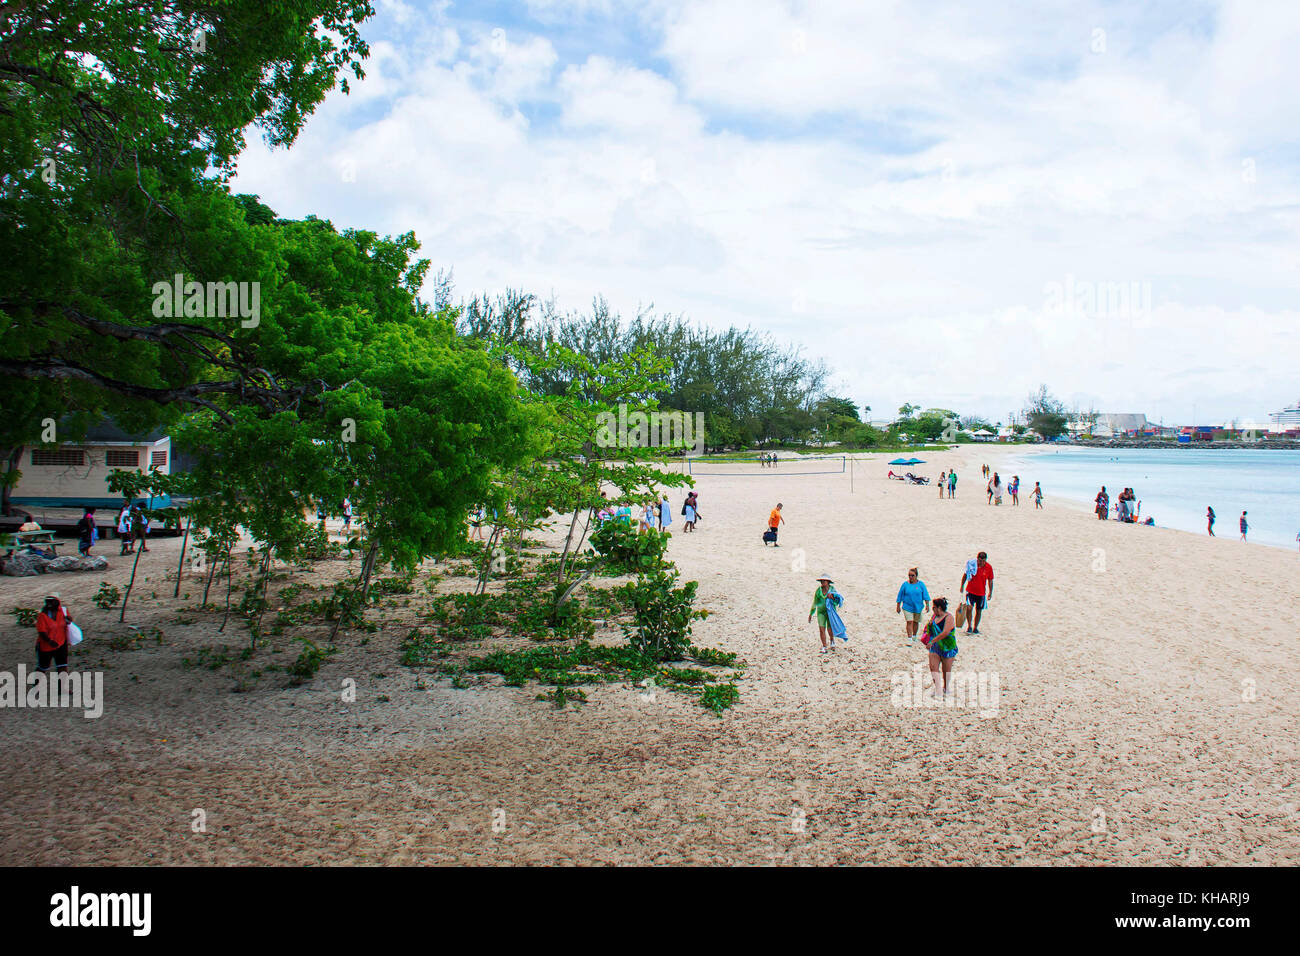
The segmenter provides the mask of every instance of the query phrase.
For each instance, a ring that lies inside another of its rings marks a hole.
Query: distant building
[[[131,436],[109,422],[89,429],[83,441],[62,443],[48,447],[28,445],[23,448],[17,466],[22,475],[10,495],[11,504],[52,507],[118,507],[124,496],[108,491],[109,472],[130,469],[143,472],[154,468],[165,475],[171,472],[171,440],[159,430],[144,436]],[[170,503],[166,495],[149,500],[150,506],[165,507]]]
[[[1137,437],[1151,433],[1152,428],[1144,413],[1123,413],[1119,414],[1103,414],[1099,416],[1098,427],[1104,425],[1109,429],[1109,433],[1114,436]],[[1092,434],[1101,435],[1100,431],[1095,428]]]

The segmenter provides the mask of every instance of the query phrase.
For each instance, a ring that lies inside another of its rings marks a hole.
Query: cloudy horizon
[[[325,99],[290,150],[270,150],[251,137],[232,187],[257,194],[282,216],[319,215],[341,226],[417,235],[435,269],[453,269],[458,297],[519,287],[581,311],[600,295],[627,318],[644,305],[712,327],[753,326],[828,363],[830,389],[886,418],[906,401],[1004,420],[1041,381],[1069,405],[1146,414],[1152,421],[1260,420],[1300,397],[1290,373],[1299,354],[1295,299],[1300,283],[1295,129],[1300,99],[1287,62],[1300,37],[1300,10],[1259,2],[1116,3],[1045,0],[1029,15],[988,3],[790,3],[779,0],[535,0],[511,4],[375,0],[377,15],[360,28],[372,47],[364,80]]]

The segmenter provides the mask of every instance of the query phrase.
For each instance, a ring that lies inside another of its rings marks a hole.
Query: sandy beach
[[[800,476],[783,469],[696,479],[702,518],[696,535],[675,534],[669,552],[712,615],[695,627],[695,643],[738,652],[748,663],[738,706],[718,718],[685,696],[616,684],[588,687],[589,704],[559,711],[495,677],[465,689],[399,666],[400,622],[371,635],[349,634],[313,680],[297,689],[267,678],[238,693],[230,670],[186,666],[204,645],[246,643],[242,630],[216,636],[213,614],[191,613],[202,587],[186,584],[189,601],[170,599],[179,539],[155,540],[127,620],[164,632],[129,649],[108,650],[103,635],[124,630],[89,601],[102,579],[124,589],[131,567],[112,541],[100,544],[112,567],[102,574],[0,579],[0,671],[33,666],[32,635],[7,612],[58,589],[87,631],[73,664],[105,669],[105,715],[93,721],[62,710],[0,709],[0,755],[7,772],[0,803],[0,864],[595,863],[1228,865],[1300,863],[1300,778],[1295,721],[1300,679],[1291,663],[1300,580],[1295,553],[1170,530],[1105,523],[1049,497],[1044,512],[1032,508],[1033,471],[1022,472],[1021,507],[986,505],[979,464],[996,466],[1005,449],[965,445],[959,451],[926,455],[925,475],[958,466],[958,499],[886,479],[886,454],[856,461],[850,474]],[[899,689],[923,677],[923,648],[906,643],[893,600],[908,567],[917,566],[932,595],[957,596],[964,562],[983,549],[996,572],[995,595],[978,636],[960,636],[956,672],[981,675],[997,694],[968,706],[920,707]],[[816,574],[830,574],[844,595],[849,644],[823,656],[808,611]],[[780,500],[787,522],[777,550],[760,543],[767,512]],[[338,689],[346,678],[357,681],[357,702],[342,703]],[[206,831],[194,832],[195,809],[204,811]]]

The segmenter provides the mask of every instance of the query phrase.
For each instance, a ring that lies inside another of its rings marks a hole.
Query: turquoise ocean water
[[[1133,487],[1141,504],[1141,518],[1152,517],[1159,526],[1205,533],[1207,504],[1216,512],[1215,535],[1238,538],[1238,519],[1243,510],[1248,511],[1249,541],[1294,549],[1300,526],[1300,450],[1099,449],[1049,446],[1006,459],[1005,482],[1015,473],[1021,478],[1022,506],[1032,506],[1030,495],[1035,481],[1042,482],[1045,507],[1050,507],[1053,498],[1066,498],[1090,504],[1104,483],[1113,503],[1123,487]]]

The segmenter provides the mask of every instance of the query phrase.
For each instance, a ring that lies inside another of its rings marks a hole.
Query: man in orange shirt
[[[782,513],[782,504],[779,502],[769,515],[769,529],[775,538],[778,531],[779,525],[785,522]],[[774,546],[779,546],[779,544],[774,542]]]

